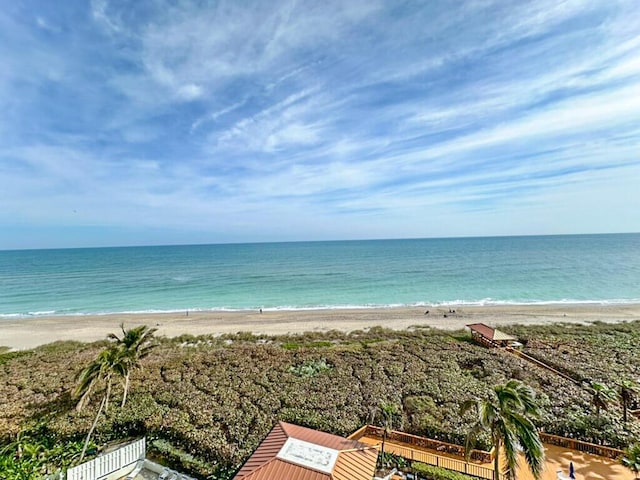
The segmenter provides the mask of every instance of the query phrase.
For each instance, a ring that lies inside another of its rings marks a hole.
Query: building
[[[235,476],[233,480],[297,480],[372,480],[375,472],[378,453],[377,447],[364,444],[357,441],[299,426],[283,422],[278,422]]]
[[[474,324],[470,324],[465,326],[471,330],[472,338],[479,343],[486,346],[495,346],[506,347],[508,346],[517,348],[523,346],[517,340],[516,338],[501,331],[481,323]]]

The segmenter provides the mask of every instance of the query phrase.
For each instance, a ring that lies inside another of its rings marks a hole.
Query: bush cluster
[[[426,329],[395,331],[374,328],[349,334],[337,332],[271,337],[247,334],[159,339],[159,346],[142,362],[143,370],[134,373],[126,408],[120,408],[117,399],[99,422],[95,437],[97,443],[125,437],[147,435],[159,454],[201,477],[230,479],[279,419],[344,436],[376,418],[376,411],[381,402],[396,404],[402,412],[395,427],[404,431],[462,445],[474,418],[458,415],[461,401],[489,396],[493,385],[515,378],[532,386],[539,394],[545,414],[540,423],[544,431],[619,447],[627,446],[631,438],[640,436],[637,419],[623,426],[619,407],[614,405],[596,420],[589,393],[579,386],[509,354],[472,344],[464,332],[450,333]],[[20,430],[44,418],[52,435],[61,441],[82,439],[90,427],[101,394],[97,391],[92,404],[79,414],[71,397],[75,376],[106,344],[102,342],[91,344],[61,342],[27,352],[0,354],[0,415],[0,444],[10,442]],[[630,348],[640,340],[640,322],[618,325],[596,325],[592,327],[514,327],[506,330],[528,340],[526,350],[576,369],[577,374],[613,385],[620,376],[640,377],[640,358]],[[113,399],[122,394],[121,386],[114,386]],[[487,437],[477,447],[490,448]]]
[[[427,480],[477,480],[476,477],[469,476],[464,474],[429,465],[418,462],[413,462],[411,465],[412,470],[422,479],[423,478]]]

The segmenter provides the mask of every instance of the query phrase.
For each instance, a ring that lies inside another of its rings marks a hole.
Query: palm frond
[[[484,427],[478,421],[472,428],[468,433],[465,439],[465,460],[468,462],[470,459],[472,450],[475,448],[477,441],[478,437],[483,430],[484,432]]]
[[[501,439],[505,457],[505,475],[508,480],[515,480],[519,466],[518,455],[518,449],[519,445],[517,437],[510,427],[503,422],[502,421],[498,428],[498,437]]]
[[[479,401],[474,399],[470,400],[466,400],[460,405],[459,412],[461,416],[466,414],[467,413],[471,410],[475,408],[477,413],[479,410]]]
[[[510,421],[513,426],[517,440],[523,452],[526,461],[533,475],[536,480],[540,479],[545,463],[544,464],[545,455],[544,448],[536,427],[530,419],[523,415],[515,413],[511,416]]]

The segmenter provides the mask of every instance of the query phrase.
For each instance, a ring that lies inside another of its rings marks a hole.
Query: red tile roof
[[[490,340],[515,340],[515,338],[505,333],[481,323],[472,324],[466,325],[473,332],[475,332]]]
[[[271,431],[235,476],[233,480],[372,480],[377,460],[377,448],[349,439],[303,427],[283,422],[279,422]],[[287,460],[278,455],[289,438],[337,451],[338,455],[330,473],[325,472]]]

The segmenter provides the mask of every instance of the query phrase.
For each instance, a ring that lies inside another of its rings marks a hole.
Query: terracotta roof
[[[486,338],[493,340],[499,341],[506,340],[516,340],[515,337],[509,335],[503,332],[493,328],[481,323],[480,323],[466,325],[474,332],[476,332]]]
[[[349,439],[280,421],[271,431],[236,475],[233,480],[372,480],[377,460],[377,448]],[[294,451],[296,447],[303,449],[307,446],[322,457],[323,463],[314,464],[314,460],[302,459],[288,454],[285,447],[293,442]]]

